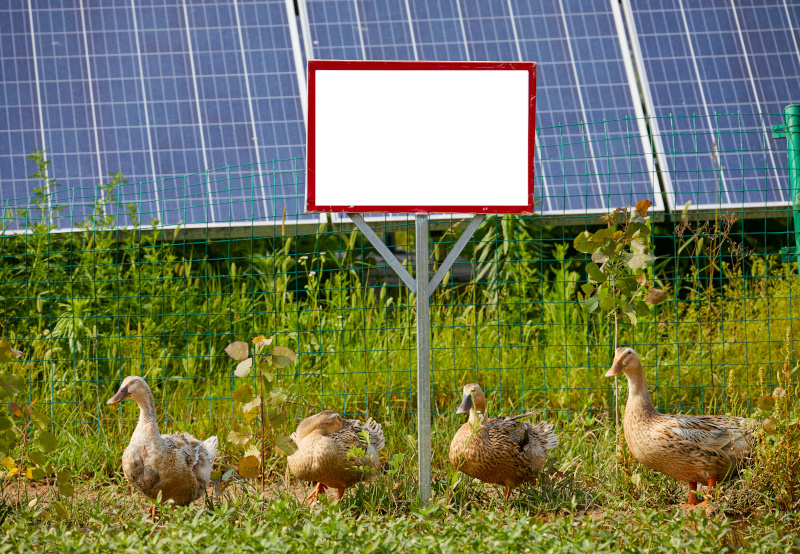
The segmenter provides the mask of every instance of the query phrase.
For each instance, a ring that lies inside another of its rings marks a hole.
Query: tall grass
[[[297,416],[324,406],[352,414],[381,413],[407,416],[415,411],[415,302],[408,291],[384,277],[391,271],[370,261],[369,250],[357,231],[337,231],[328,223],[312,234],[285,235],[267,239],[173,241],[174,234],[139,224],[134,207],[125,208],[136,229],[120,232],[114,216],[104,206],[115,202],[113,180],[92,215],[77,233],[55,233],[42,201],[38,220],[28,213],[6,214],[31,233],[0,236],[0,332],[26,353],[24,367],[33,396],[48,408],[54,421],[95,426],[118,415],[103,404],[123,376],[136,373],[149,380],[167,420],[208,420],[214,428],[232,417],[233,366],[222,350],[227,343],[265,333],[301,355],[280,383],[294,393]],[[450,413],[465,381],[481,381],[495,411],[543,411],[609,410],[611,387],[602,378],[611,358],[611,330],[608,323],[583,313],[580,301],[584,262],[570,246],[574,229],[547,226],[538,217],[489,217],[467,250],[472,276],[470,284],[445,281],[431,300],[433,406],[438,413]],[[773,382],[783,362],[781,343],[787,327],[796,326],[800,305],[796,267],[781,263],[775,255],[751,255],[734,264],[723,250],[712,258],[712,239],[695,236],[690,256],[677,240],[674,253],[655,251],[662,259],[652,276],[672,296],[635,327],[623,326],[621,340],[639,349],[657,405],[663,410],[708,411],[730,405],[729,390],[737,394],[737,405],[751,406]],[[461,231],[456,222],[436,240],[434,266]],[[384,229],[415,240],[407,225],[387,223]],[[663,244],[671,230],[656,226],[656,245]],[[732,243],[747,241],[743,231],[727,229]]]

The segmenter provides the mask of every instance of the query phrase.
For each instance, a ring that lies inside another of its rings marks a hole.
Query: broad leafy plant
[[[759,414],[756,416],[764,421],[754,434],[755,438],[754,461],[753,467],[745,470],[746,479],[753,482],[758,490],[768,491],[768,496],[783,510],[796,510],[800,504],[800,408],[798,408],[796,387],[797,375],[800,365],[794,358],[792,347],[792,337],[791,328],[786,329],[783,371],[776,373],[780,386],[775,389],[771,395],[763,395],[758,402]],[[764,387],[763,372],[760,376],[762,394]]]
[[[274,338],[266,338],[262,335],[253,339],[252,354],[248,343],[241,341],[234,342],[228,345],[225,350],[230,357],[239,362],[234,372],[237,377],[247,379],[254,370],[256,391],[247,382],[233,392],[233,399],[240,404],[244,420],[233,428],[227,438],[229,442],[245,449],[243,456],[237,462],[236,469],[241,477],[250,479],[261,476],[262,488],[264,484],[264,462],[272,449],[278,454],[291,454],[293,450],[292,441],[282,432],[286,419],[282,409],[289,395],[286,390],[276,386],[277,370],[287,367],[296,360],[297,354],[287,347],[275,346],[269,350]],[[228,482],[233,474],[233,468],[221,476],[223,483]]]
[[[47,415],[34,407],[38,399],[26,403],[21,400],[27,396],[27,384],[25,378],[10,372],[0,371],[0,401],[7,402],[9,415],[0,415],[0,475],[4,480],[17,479],[17,501],[21,499],[21,481],[23,477],[30,481],[42,481],[49,475],[55,477],[55,486],[53,492],[55,499],[51,507],[57,517],[67,519],[69,514],[65,504],[57,499],[59,494],[70,498],[74,493],[69,470],[56,471],[47,458],[58,449],[58,438],[51,430],[51,420]],[[0,364],[9,364],[23,357],[24,353],[13,348],[8,340],[2,339],[0,343]],[[34,498],[28,505],[33,506],[38,502]]]
[[[652,204],[649,200],[641,200],[634,208],[622,207],[600,217],[608,226],[594,232],[584,231],[574,239],[574,248],[580,252],[591,255],[591,262],[586,265],[588,280],[581,288],[585,294],[584,309],[589,313],[602,314],[614,322],[614,350],[617,348],[620,320],[626,319],[635,327],[639,318],[649,314],[648,306],[662,302],[667,297],[663,291],[654,287],[654,283],[648,279],[648,269],[657,257],[652,254],[651,237],[651,226],[647,213]],[[618,392],[618,380],[615,376],[614,386],[615,394],[615,425],[619,425]]]

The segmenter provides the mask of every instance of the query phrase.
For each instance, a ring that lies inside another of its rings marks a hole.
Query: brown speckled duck
[[[648,391],[645,375],[638,355],[632,348],[621,347],[616,350],[614,363],[605,376],[611,377],[624,372],[629,384],[629,397],[625,408],[623,425],[626,441],[634,457],[643,464],[670,477],[688,482],[690,487],[688,504],[697,505],[697,482],[707,483],[710,490],[721,480],[735,473],[752,451],[752,431],[761,423],[739,417],[711,416],[663,415],[655,409]]]
[[[462,414],[469,413],[469,418],[452,439],[448,458],[455,469],[487,483],[504,485],[506,502],[512,489],[524,482],[532,482],[545,465],[547,451],[558,446],[558,439],[553,430],[553,425],[543,422],[533,425],[519,420],[531,413],[510,417],[499,417],[485,418],[486,404],[485,396],[479,385],[473,383],[463,387],[463,401],[455,413]]]
[[[217,437],[213,436],[202,442],[187,433],[162,435],[158,432],[153,395],[145,380],[137,376],[129,376],[124,379],[119,390],[107,403],[116,404],[130,397],[139,406],[140,414],[138,424],[131,437],[130,443],[123,454],[122,465],[126,478],[149,498],[156,498],[161,492],[163,502],[169,500],[178,505],[187,505],[203,496],[209,483],[211,471],[218,447]],[[155,516],[152,506],[149,511]]]
[[[358,483],[372,478],[381,468],[378,452],[384,448],[385,442],[382,427],[370,418],[364,426],[357,420],[344,419],[336,411],[326,410],[303,420],[291,437],[299,449],[287,458],[289,469],[295,477],[303,481],[317,482],[306,500],[311,506],[328,487],[337,489],[337,502],[341,499],[346,489]],[[364,456],[353,456],[354,448],[363,450]]]

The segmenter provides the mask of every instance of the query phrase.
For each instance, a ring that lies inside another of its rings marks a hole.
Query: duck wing
[[[495,442],[499,441],[502,442],[511,443],[519,452],[523,452],[529,443],[530,437],[527,431],[527,423],[516,420],[523,416],[514,416],[512,417],[496,417],[488,418],[485,422],[489,435],[490,441]]]
[[[203,441],[197,439],[187,432],[182,434],[162,435],[162,439],[168,447],[176,451],[179,460],[183,461],[187,468],[191,470],[198,482],[198,488],[204,491],[210,480],[210,476],[218,448],[218,440],[215,435]]]
[[[558,439],[554,431],[554,426],[545,422],[534,424],[517,421],[522,418],[533,415],[537,412],[529,412],[520,415],[505,417],[498,417],[490,418],[487,422],[487,426],[497,432],[505,434],[522,452],[531,443],[544,450],[548,450],[554,448],[558,445]]]
[[[674,415],[676,416],[666,416],[665,425],[677,438],[701,450],[709,450],[733,460],[739,460],[749,455],[752,449],[751,433],[761,424],[759,422],[739,417]]]
[[[361,437],[363,437],[363,431],[366,431],[369,437],[369,444],[364,444],[361,446],[367,449],[372,448],[376,454],[385,447],[385,438],[382,430],[382,426],[370,417],[363,426],[359,420],[344,420],[345,424],[344,428],[350,428]]]

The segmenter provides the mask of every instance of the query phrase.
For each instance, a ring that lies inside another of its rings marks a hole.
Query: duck
[[[127,376],[116,393],[106,404],[117,404],[127,399],[135,401],[139,408],[139,421],[122,456],[122,468],[127,480],[146,496],[155,500],[160,493],[162,502],[170,501],[176,505],[185,506],[202,497],[206,491],[218,449],[218,440],[215,435],[202,442],[187,433],[163,435],[159,433],[152,392],[145,380],[138,376]],[[148,510],[155,518],[156,510],[152,505]]]
[[[690,490],[688,501],[689,506],[697,506],[697,483],[707,484],[709,492],[721,481],[735,474],[752,453],[753,432],[761,423],[748,418],[706,415],[668,415],[657,412],[648,391],[646,377],[638,354],[631,347],[620,347],[615,352],[613,364],[604,376],[611,377],[624,373],[629,385],[629,394],[624,413],[623,426],[625,439],[634,458],[644,465],[672,478],[688,482]],[[707,497],[701,504],[708,503]]]
[[[476,383],[464,385],[461,405],[456,410],[457,414],[469,414],[468,421],[461,426],[451,441],[448,457],[453,468],[469,476],[491,484],[503,485],[505,489],[504,503],[508,501],[511,490],[525,482],[534,482],[547,461],[547,452],[558,445],[558,438],[554,431],[554,426],[545,422],[532,424],[519,420],[535,412],[508,417],[484,417],[486,410],[486,398],[480,386]]]
[[[308,504],[313,505],[327,488],[337,489],[336,504],[341,500],[346,489],[358,483],[370,480],[382,470],[378,453],[386,446],[382,426],[370,418],[363,426],[359,420],[345,419],[337,412],[330,410],[324,410],[301,421],[296,430],[290,437],[296,444],[297,450],[287,458],[288,466],[291,472],[298,480],[317,483],[305,500]],[[360,455],[354,455],[354,449],[361,449]]]

